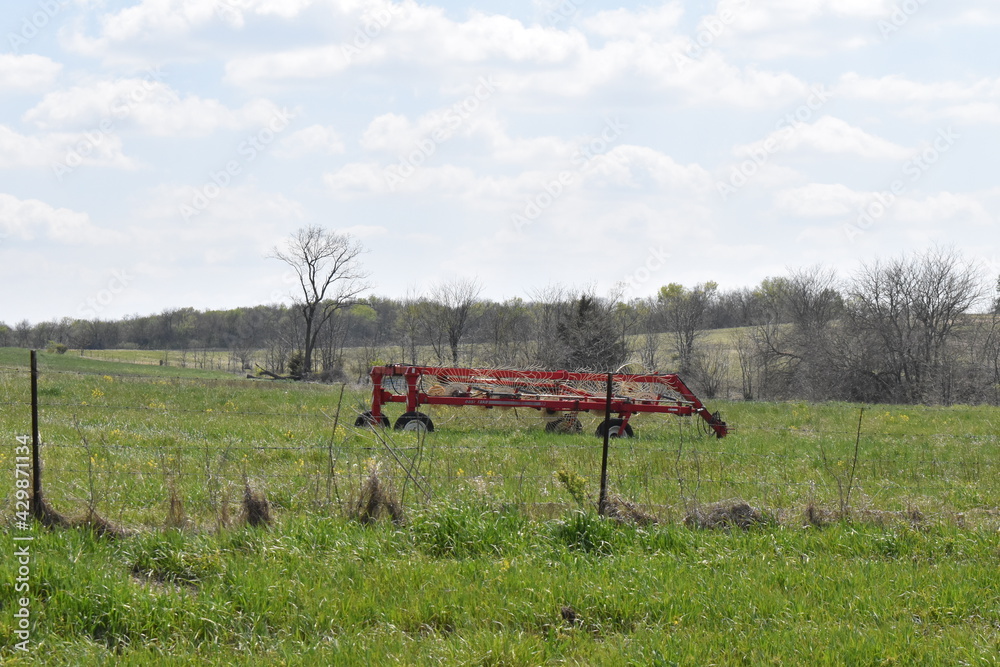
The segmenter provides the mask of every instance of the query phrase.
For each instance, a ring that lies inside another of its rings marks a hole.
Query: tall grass
[[[239,529],[213,533],[165,531],[108,542],[87,531],[38,531],[34,545],[35,662],[59,664],[115,659],[137,664],[154,659],[197,660],[216,664],[277,661],[355,664],[359,662],[531,664],[565,661],[593,664],[727,664],[771,662],[822,664],[864,663],[989,664],[998,650],[998,552],[994,533],[943,526],[920,530],[904,525],[835,524],[823,530],[773,527],[745,532],[698,531],[675,525],[640,528],[577,512],[554,522],[469,505],[444,507],[417,517],[408,527],[305,516],[283,522],[276,530]],[[9,586],[0,596],[5,609],[13,602]],[[0,630],[10,635],[11,619],[4,615]],[[0,651],[5,660],[17,657],[9,646]],[[8,535],[1,535],[0,548],[13,548]],[[4,562],[3,576],[12,576],[11,564]]]

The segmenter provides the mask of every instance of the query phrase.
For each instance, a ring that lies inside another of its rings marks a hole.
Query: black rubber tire
[[[562,433],[566,434],[582,432],[582,425],[578,418],[565,416],[553,421],[546,422],[545,427],[545,431],[549,433]]]
[[[608,421],[603,421],[597,426],[596,433],[597,436],[603,438],[606,430],[610,426],[611,432],[610,438],[620,437],[621,428],[623,419],[613,418]],[[631,424],[626,424],[624,430],[624,436],[630,438],[634,437],[634,433]]]
[[[397,419],[394,425],[394,430],[420,430],[421,428],[427,432],[433,432],[434,428],[432,420],[426,415],[420,412],[406,412]]]
[[[372,427],[376,425],[375,420],[371,412],[372,411],[366,411],[357,417],[354,423],[354,427]],[[388,428],[390,424],[388,417],[385,414],[380,415],[379,424],[382,428]]]

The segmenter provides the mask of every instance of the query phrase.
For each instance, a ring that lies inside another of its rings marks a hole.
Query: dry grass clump
[[[93,506],[89,506],[85,515],[79,519],[73,520],[56,511],[48,502],[40,491],[34,497],[31,502],[31,516],[47,528],[83,528],[91,530],[100,537],[117,538],[124,538],[134,533],[111,522],[99,515]]]
[[[805,511],[805,525],[820,528],[827,526],[840,520],[842,516],[839,512],[819,507],[810,502]]]
[[[168,528],[187,528],[191,523],[184,510],[183,503],[175,487],[171,486],[170,491],[169,505],[165,523]]]
[[[560,610],[561,618],[569,625],[574,626],[582,624],[583,620],[579,612],[569,605],[563,605]]]
[[[381,517],[387,515],[394,523],[399,524],[404,521],[403,510],[392,489],[382,481],[378,465],[372,465],[369,470],[369,474],[361,488],[357,499],[352,505],[349,512],[349,517],[367,525],[375,522]]]
[[[685,525],[696,528],[713,530],[738,528],[744,530],[772,523],[773,519],[758,508],[752,507],[744,501],[724,501],[704,507],[696,507],[687,514],[684,521]]]
[[[918,529],[924,526],[925,518],[923,514],[918,508],[911,507],[904,511],[893,511],[866,509],[858,511],[857,516],[859,520],[881,527],[886,527],[895,524],[903,524],[908,525],[914,529]]]
[[[40,492],[33,500],[31,506],[31,515],[44,526],[50,528],[84,528],[89,529],[99,536],[113,538],[121,538],[129,536],[132,532],[111,522],[99,515],[93,506],[88,507],[86,514],[82,518],[71,520],[54,509]]]
[[[95,509],[91,507],[83,518],[73,524],[77,527],[91,529],[97,536],[115,539],[119,539],[127,537],[133,534],[134,532],[112,523],[98,514]]]
[[[40,490],[34,494],[31,504],[31,515],[45,527],[69,527],[72,525],[69,519],[64,516],[51,507]]]
[[[229,491],[228,488],[223,490],[219,498],[213,503],[216,508],[216,517],[217,529],[225,528],[230,526],[230,510]]]
[[[633,524],[641,526],[647,526],[659,523],[657,517],[644,511],[635,503],[616,495],[609,498],[605,503],[604,514],[619,523],[626,524]]]
[[[262,493],[252,490],[249,484],[245,484],[240,521],[252,527],[267,527],[272,525],[273,521],[270,510],[270,504],[266,498]]]
[[[823,508],[810,503],[806,508],[804,515],[804,525],[820,528],[842,521],[850,521],[869,524],[881,527],[885,527],[896,524],[905,524],[916,529],[924,527],[926,523],[926,518],[924,514],[918,507],[910,506],[906,511],[892,511],[869,509],[849,509],[845,512]]]

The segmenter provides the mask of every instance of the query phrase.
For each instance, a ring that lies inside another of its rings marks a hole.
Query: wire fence
[[[581,434],[546,434],[536,411],[433,407],[435,433],[396,431],[355,425],[357,418],[367,407],[368,388],[229,379],[194,379],[181,375],[116,374],[41,368],[33,407],[29,369],[0,366],[0,419],[6,426],[9,446],[0,446],[0,465],[14,477],[31,433],[31,410],[38,412],[40,485],[50,509],[67,517],[99,516],[124,526],[220,526],[239,521],[250,497],[264,497],[275,513],[351,513],[364,502],[373,480],[405,508],[462,498],[488,503],[516,504],[534,512],[560,512],[579,506],[596,506],[602,442],[592,435],[596,416]],[[876,406],[857,430],[858,406],[802,407],[809,415],[792,426],[764,421],[738,424],[736,432],[723,440],[705,437],[690,418],[646,416],[635,422],[639,437],[614,439],[609,456],[609,485],[613,495],[660,517],[682,517],[695,506],[737,499],[787,515],[801,514],[808,508],[929,515],[996,517],[1000,506],[1000,439],[989,421],[991,413],[972,414],[965,423],[954,409],[922,408],[920,425],[909,425],[909,416]],[[20,511],[15,483],[0,492],[0,513],[8,520]],[[795,406],[784,406],[774,414],[796,412]],[[943,422],[948,429],[926,431]]]

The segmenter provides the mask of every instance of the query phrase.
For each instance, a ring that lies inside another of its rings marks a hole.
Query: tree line
[[[473,279],[441,283],[423,295],[397,299],[365,295],[367,276],[357,268],[361,247],[349,238],[309,227],[305,234],[271,255],[299,270],[303,293],[296,303],[201,311],[185,308],[109,321],[70,319],[33,324],[0,325],[0,346],[43,347],[51,343],[82,349],[226,349],[242,369],[259,364],[272,373],[328,380],[363,380],[372,364],[391,363],[676,372],[707,398],[840,400],[903,403],[1000,403],[1000,281],[991,284],[984,271],[953,250],[936,247],[921,253],[867,263],[846,279],[823,267],[791,270],[787,275],[768,278],[756,286],[726,291],[711,282],[691,286],[669,283],[651,297],[634,299],[557,286],[540,289],[526,299],[489,300],[480,297],[481,285]]]

